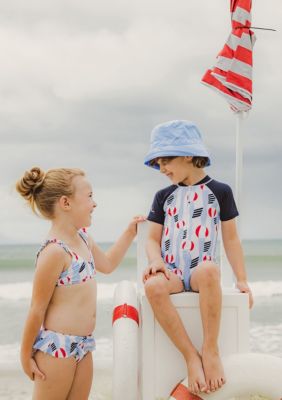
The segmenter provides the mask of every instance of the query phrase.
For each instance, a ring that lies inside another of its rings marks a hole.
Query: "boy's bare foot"
[[[189,361],[187,362],[188,378],[189,389],[192,394],[199,394],[202,392],[207,392],[208,388],[205,378],[202,361],[200,355],[197,353],[193,354],[195,355],[189,357]]]
[[[202,354],[202,360],[205,377],[208,388],[213,392],[221,388],[224,383],[226,382],[225,377],[223,366],[220,358],[218,348],[203,347]]]

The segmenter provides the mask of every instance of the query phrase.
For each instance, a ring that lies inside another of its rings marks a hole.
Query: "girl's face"
[[[87,227],[91,225],[91,221],[92,213],[94,209],[97,205],[93,199],[93,195],[92,188],[90,184],[84,176],[78,176],[73,179],[74,192],[73,197],[69,198],[70,210],[74,225],[79,229],[83,227]]]
[[[185,156],[187,157],[174,157],[176,158],[163,157],[158,159],[157,162],[160,168],[160,172],[164,174],[171,180],[173,184],[178,184],[186,180],[191,170],[192,164],[192,157]]]

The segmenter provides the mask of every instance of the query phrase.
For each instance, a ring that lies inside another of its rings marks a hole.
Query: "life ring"
[[[114,305],[112,322],[113,326],[113,400],[130,400],[137,399],[138,383],[138,339],[139,313],[137,303],[137,296],[135,287],[130,281],[122,281],[116,286],[114,297]]]
[[[227,400],[239,396],[261,395],[273,400],[282,400],[282,385],[281,381],[282,373],[282,358],[277,357],[265,354],[251,353],[245,353],[241,354],[236,354],[222,358],[227,382],[220,390],[210,394],[203,394],[196,396],[190,393],[188,389],[188,377],[175,387],[168,400]]]

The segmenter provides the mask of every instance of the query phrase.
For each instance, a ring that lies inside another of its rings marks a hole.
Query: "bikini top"
[[[85,282],[93,277],[96,273],[94,261],[93,257],[88,244],[87,235],[86,231],[83,229],[78,231],[78,233],[89,249],[90,259],[89,261],[84,260],[83,258],[73,251],[62,241],[55,238],[46,240],[38,251],[36,259],[37,259],[43,249],[47,247],[51,243],[56,243],[66,251],[72,258],[70,266],[65,270],[61,274],[55,286],[63,286],[77,284]]]

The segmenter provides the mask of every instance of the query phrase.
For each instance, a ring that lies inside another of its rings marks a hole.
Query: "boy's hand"
[[[127,230],[128,231],[133,235],[135,236],[137,233],[137,227],[138,223],[146,221],[147,219],[146,217],[142,215],[137,215],[139,216],[134,216],[132,220],[129,224]]]
[[[169,271],[166,267],[163,261],[154,261],[144,270],[143,275],[143,283],[145,283],[148,278],[152,275],[156,275],[157,272],[162,272],[169,281],[170,278]]]
[[[247,282],[245,281],[237,281],[236,287],[237,286],[238,290],[239,289],[241,293],[248,293],[249,297],[249,308],[252,308],[254,302],[253,300],[253,296],[250,288]]]

